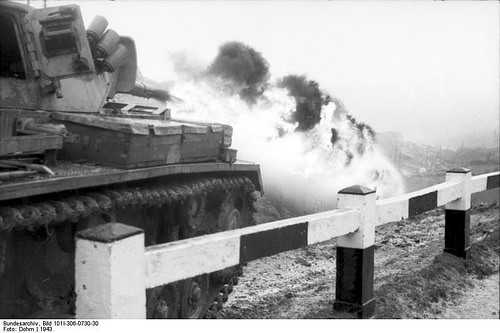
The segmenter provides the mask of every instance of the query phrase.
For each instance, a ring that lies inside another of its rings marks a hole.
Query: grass
[[[452,302],[474,285],[474,279],[481,279],[498,272],[499,245],[499,229],[497,228],[482,240],[472,245],[470,259],[466,261],[446,253],[438,254],[430,265],[416,272],[398,274],[389,282],[382,285],[376,291],[377,303],[376,318],[432,318],[441,313],[444,303]]]

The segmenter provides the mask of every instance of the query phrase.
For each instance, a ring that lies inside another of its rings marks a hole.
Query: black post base
[[[468,210],[463,211],[459,210],[445,210],[445,246],[444,251],[461,258],[468,259],[470,250],[470,211]]]
[[[366,303],[361,305],[344,302],[338,301],[336,300],[333,305],[335,311],[345,312],[353,314],[360,319],[366,319],[373,318],[375,311],[375,307],[376,303],[373,297],[371,300]]]
[[[334,310],[347,312],[355,314],[359,318],[372,318],[375,312],[375,300],[373,294],[374,256],[374,245],[365,249],[358,249],[341,247],[337,247],[336,262],[336,299],[334,303]]]

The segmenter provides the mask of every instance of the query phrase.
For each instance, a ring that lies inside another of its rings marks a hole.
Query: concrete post
[[[360,226],[357,232],[343,236],[338,238],[337,243],[336,266],[336,298],[334,304],[334,309],[338,311],[344,311],[354,313],[360,318],[369,318],[374,315],[375,307],[375,300],[373,294],[374,256],[375,227],[376,219],[376,198],[375,191],[365,187],[356,185],[351,187],[346,188],[338,192],[338,208],[345,208],[358,209],[360,213]]]
[[[468,258],[470,246],[470,218],[471,196],[471,170],[464,168],[458,168],[447,171],[446,176],[446,181],[461,181],[463,186],[461,199],[456,200],[450,203],[445,206],[445,246],[444,251],[462,258]]]
[[[76,318],[115,319],[146,319],[145,268],[145,258],[144,233],[142,229],[118,223],[109,223],[78,232],[76,238],[75,268]]]

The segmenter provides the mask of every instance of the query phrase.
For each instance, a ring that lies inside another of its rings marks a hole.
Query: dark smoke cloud
[[[253,104],[264,92],[268,84],[269,76],[269,65],[266,59],[258,52],[251,47],[239,42],[228,42],[220,46],[218,54],[208,69],[208,74],[217,76],[229,81],[237,86],[240,97],[249,103]]]
[[[350,114],[345,107],[345,106],[341,100],[337,98],[331,98],[331,101],[335,104],[336,108],[334,112],[334,117],[336,120],[340,120],[342,116],[345,116],[348,121],[358,130],[358,136],[363,139],[368,137],[373,140],[376,138],[376,133],[371,126],[363,122],[357,121],[355,117]]]
[[[304,75],[288,75],[278,81],[278,86],[282,88],[286,88],[291,96],[295,97],[296,108],[292,115],[290,121],[298,123],[297,130],[300,131],[307,131],[311,129],[320,122],[322,106],[327,105],[330,101],[330,97],[322,92],[319,87],[318,83],[312,80],[308,80]]]
[[[331,128],[331,136],[330,141],[332,144],[333,147],[337,142],[339,140],[339,136],[338,132],[335,128]]]
[[[318,83],[312,80],[307,79],[304,75],[287,75],[278,82],[278,86],[287,89],[290,95],[294,97],[296,102],[296,108],[291,117],[290,121],[298,123],[296,130],[301,131],[308,131],[315,127],[321,120],[321,112],[323,106],[333,102],[336,106],[333,117],[338,121],[345,117],[352,125],[356,130],[357,134],[360,139],[355,148],[358,155],[362,155],[366,152],[369,138],[373,140],[375,137],[375,132],[370,126],[365,123],[357,121],[347,110],[341,100],[332,97],[321,90]],[[332,146],[345,153],[346,161],[346,166],[350,164],[355,156],[354,152],[350,150],[349,145],[344,145],[345,141],[336,128],[331,128],[331,134],[330,141]]]
[[[359,141],[356,146],[356,150],[359,155],[363,155],[367,149],[368,139],[375,140],[376,134],[372,127],[362,122],[357,121],[356,118],[349,113],[340,99],[336,98],[331,98],[331,100],[335,105],[336,107],[333,115],[336,120],[340,120],[343,116],[349,121],[354,128],[356,128],[356,132],[360,140]],[[336,147],[345,153],[346,157],[346,167],[350,164],[354,156],[353,152],[348,148],[344,147],[342,143],[342,139],[340,136],[338,131],[333,127],[331,130],[331,139],[332,147]]]
[[[365,138],[367,135],[373,139],[375,138],[375,132],[372,127],[363,122],[358,122],[352,115],[348,114],[346,114],[346,118],[358,129],[358,134],[361,138]]]
[[[345,153],[346,165],[350,164],[354,158],[356,151],[358,155],[363,155],[367,150],[369,139],[375,140],[375,131],[368,124],[358,121],[349,113],[340,99],[332,97],[320,89],[319,85],[316,81],[308,79],[305,75],[295,75],[291,74],[279,79],[276,86],[286,89],[295,100],[295,109],[288,120],[293,123],[297,123],[296,131],[306,132],[312,129],[320,122],[322,107],[332,102],[336,105],[333,117],[337,120],[347,119],[355,129],[360,140],[353,151],[336,128],[331,128],[331,140],[332,146]],[[270,74],[268,61],[261,54],[251,47],[240,42],[232,41],[220,46],[218,54],[203,75],[221,78],[227,83],[230,91],[237,94],[249,104],[254,104],[263,94],[270,85],[269,80]],[[176,64],[176,69],[178,66],[180,72],[196,72],[196,68],[187,65],[185,57],[178,56]],[[278,128],[279,137],[286,135],[286,130]]]

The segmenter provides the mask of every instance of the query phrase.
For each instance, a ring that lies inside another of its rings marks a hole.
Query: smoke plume
[[[182,102],[170,103],[173,118],[225,123],[233,126],[233,148],[238,149],[238,159],[259,163],[262,170],[266,196],[281,202],[287,202],[295,213],[305,213],[334,208],[337,190],[356,184],[375,188],[379,198],[403,192],[403,183],[399,173],[378,149],[375,143],[375,133],[371,127],[355,119],[347,110],[340,100],[321,90],[318,83],[304,76],[287,75],[274,84],[270,83],[269,64],[260,53],[248,46],[238,42],[230,42],[221,46],[216,57],[201,75],[183,76],[170,87],[170,93],[181,98]],[[186,63],[186,57],[180,57],[176,65],[184,73],[190,72],[193,67]]]
[[[232,42],[224,43],[220,48],[217,55],[208,69],[208,74],[220,77],[230,82],[237,91],[241,98],[252,104],[262,95],[267,86],[269,78],[269,67],[268,63],[261,54],[252,48],[240,42]]]
[[[303,75],[288,75],[278,81],[278,87],[285,88],[288,90],[290,96],[294,97],[296,106],[294,111],[290,120],[297,123],[297,130],[302,131],[307,131],[311,129],[320,122],[322,106],[328,104],[330,100],[329,96],[322,93],[317,82],[308,79]]]

